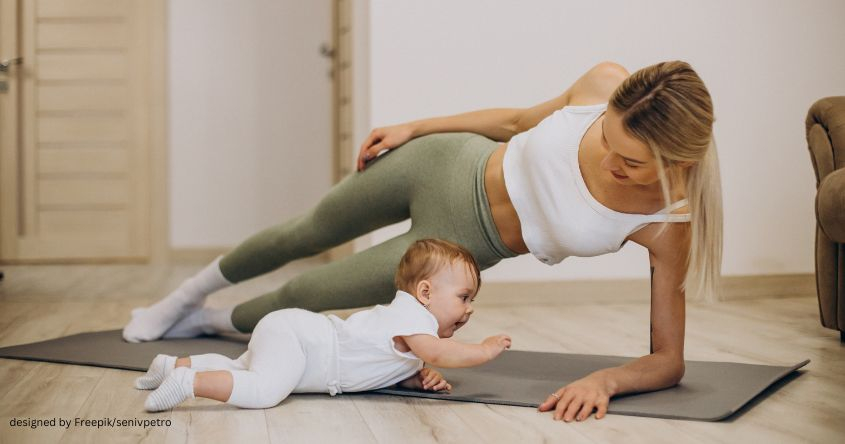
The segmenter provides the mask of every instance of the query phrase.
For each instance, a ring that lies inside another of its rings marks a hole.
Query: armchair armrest
[[[840,168],[824,177],[819,185],[816,200],[816,214],[821,230],[833,241],[839,243],[845,243],[845,168]]]

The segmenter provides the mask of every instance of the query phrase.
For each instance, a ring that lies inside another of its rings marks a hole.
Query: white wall
[[[715,129],[722,171],[725,211],[724,275],[813,272],[815,182],[804,136],[804,119],[811,102],[825,96],[845,94],[845,59],[843,55],[845,3],[840,0],[772,2],[766,0],[687,2],[671,0],[637,1],[521,1],[371,0],[370,5],[370,122],[374,126],[489,107],[533,105],[558,95],[585,70],[604,59],[619,62],[632,71],[661,60],[680,59],[690,62],[704,79],[713,97],[717,118]],[[528,255],[503,262],[485,273],[485,280],[494,281],[648,277],[647,251],[630,243],[618,253],[595,258],[570,258],[555,267],[545,266]],[[378,243],[408,228],[405,223],[374,233],[373,240]]]
[[[319,43],[331,41],[331,10],[329,1],[307,2],[296,0],[253,0],[242,2],[219,0],[170,0],[169,4],[170,190],[171,245],[175,248],[230,247],[260,229],[288,218],[306,209],[328,190],[331,180],[331,85],[328,73],[330,62],[318,54]]]
[[[803,121],[810,104],[819,97],[845,94],[845,58],[840,57],[845,31],[839,22],[845,14],[845,2],[816,0],[775,5],[762,0],[735,2],[721,0],[691,4],[666,0],[646,2],[482,1],[355,0],[353,13],[356,146],[373,126],[494,106],[529,106],[559,94],[586,69],[601,60],[614,60],[633,70],[661,60],[677,58],[691,62],[710,87],[717,111],[716,135],[721,159],[725,205],[725,275],[811,272],[813,268],[814,180],[804,137]],[[329,2],[171,0],[170,5],[170,70],[171,226],[172,244],[175,248],[232,246],[254,231],[304,210],[321,196],[330,184],[329,87],[302,95],[303,81],[323,75],[329,62],[317,56],[316,46],[329,36]],[[646,251],[631,243],[618,253],[597,258],[572,258],[550,268],[526,256],[506,261],[484,274],[487,281],[647,277]],[[371,240],[377,243],[404,230],[406,223],[374,233]],[[324,115],[325,120],[304,117],[308,113]]]

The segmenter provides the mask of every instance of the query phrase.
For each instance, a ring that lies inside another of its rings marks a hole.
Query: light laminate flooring
[[[562,442],[585,443],[621,442],[768,443],[795,442],[830,443],[845,442],[845,346],[839,340],[838,333],[821,327],[815,294],[795,294],[788,297],[746,299],[707,305],[690,302],[687,309],[686,358],[780,365],[811,359],[803,374],[761,402],[726,421],[714,423],[609,415],[604,419],[570,423],[558,422],[529,408],[356,394],[331,398],[327,395],[295,395],[271,410],[242,410],[209,400],[193,400],[172,411],[155,414],[143,413],[144,392],[133,389],[132,382],[140,373],[112,369],[0,359],[0,443],[49,442],[254,442],[509,443]],[[124,265],[28,266],[3,266],[6,277],[0,284],[0,346],[36,341],[80,332],[119,328],[127,322],[131,308],[155,301],[200,267],[198,263],[165,266]],[[458,333],[457,339],[476,342],[491,334],[503,332],[513,337],[513,349],[634,356],[648,352],[648,304],[646,300],[578,298],[563,282],[560,297],[533,299],[529,305],[520,303],[520,295],[495,294],[497,284],[487,284],[480,293],[473,320]],[[219,292],[209,298],[209,305],[222,306],[240,302],[273,288],[316,263],[302,260],[269,275]],[[108,417],[122,420],[169,419],[170,426],[142,427],[83,426],[26,428],[10,426],[11,419],[52,418],[95,420]],[[626,287],[608,280],[606,293],[626,292]]]

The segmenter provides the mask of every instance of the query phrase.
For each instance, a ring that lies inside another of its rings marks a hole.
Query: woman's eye
[[[640,166],[636,165],[633,165],[629,163],[626,162],[625,165],[631,168],[637,168]]]

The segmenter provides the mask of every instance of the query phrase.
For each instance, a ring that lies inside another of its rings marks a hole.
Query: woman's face
[[[657,164],[652,152],[644,142],[628,134],[624,128],[621,119],[612,107],[608,107],[601,121],[601,145],[604,156],[600,164],[602,170],[607,172],[611,179],[623,185],[641,185],[646,186],[654,184],[659,180]]]

